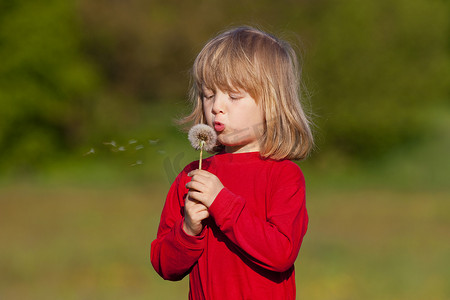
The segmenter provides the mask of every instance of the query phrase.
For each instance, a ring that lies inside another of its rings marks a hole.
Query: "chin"
[[[229,144],[231,143],[228,143],[226,139],[224,139],[222,135],[219,132],[218,134],[218,138],[217,140],[221,145],[226,146],[233,146],[231,145]]]

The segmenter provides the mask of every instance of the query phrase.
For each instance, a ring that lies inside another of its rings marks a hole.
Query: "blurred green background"
[[[149,261],[149,244],[155,237],[160,214],[168,188],[178,172],[198,155],[190,147],[185,134],[172,122],[188,112],[189,69],[196,55],[207,40],[226,28],[245,24],[258,26],[294,43],[302,55],[304,80],[310,97],[305,106],[313,117],[317,147],[309,159],[300,163],[307,181],[307,203],[311,223],[296,265],[297,294],[299,299],[450,299],[450,151],[450,3],[444,0],[314,1],[223,1],[163,0],[97,1],[77,0],[59,1],[3,0],[0,6],[0,299],[187,299],[187,279],[177,283],[165,282],[153,270]]]

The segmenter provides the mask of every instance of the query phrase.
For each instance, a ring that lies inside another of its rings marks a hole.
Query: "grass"
[[[377,189],[379,190],[338,191],[330,194],[330,191],[313,192],[311,196],[314,200],[309,202],[309,212],[311,217],[310,228],[300,255],[297,277],[299,293],[303,299],[447,299],[450,295],[450,291],[444,278],[448,278],[450,274],[450,246],[448,242],[448,230],[450,226],[450,205],[448,201],[450,193],[409,192]]]
[[[0,271],[0,295],[3,299],[164,299],[158,296],[169,295],[174,297],[185,296],[186,284],[182,283],[167,285],[154,273],[149,262],[149,245],[155,234],[163,201],[163,190],[146,189],[121,189],[94,190],[66,187],[25,185],[5,187],[0,194],[2,213],[0,221]]]
[[[0,221],[0,290],[1,299],[187,299],[187,279],[176,283],[163,281],[152,269],[149,260],[149,245],[155,235],[166,191],[163,187],[138,187],[97,189],[52,186],[19,185],[3,188],[0,194],[2,217]],[[308,207],[311,220],[308,233],[296,264],[298,297],[304,299],[449,299],[450,291],[445,279],[450,277],[450,247],[448,242],[450,225],[450,192],[409,192],[390,190],[353,190],[313,189],[308,194]]]

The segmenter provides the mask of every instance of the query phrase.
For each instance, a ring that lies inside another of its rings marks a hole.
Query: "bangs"
[[[250,94],[253,98],[258,99],[257,86],[261,84],[260,72],[258,72],[255,58],[254,43],[249,43],[248,38],[244,34],[236,35],[224,36],[219,39],[210,41],[203,49],[198,56],[193,67],[193,77],[197,90],[201,94],[202,88],[207,88],[213,90],[219,89],[228,92],[232,91],[235,92],[240,89],[244,90]]]

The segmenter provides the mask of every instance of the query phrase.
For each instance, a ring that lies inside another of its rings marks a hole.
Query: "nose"
[[[219,90],[217,90],[215,95],[214,98],[214,102],[212,108],[212,112],[214,115],[222,113],[222,115],[225,111],[225,106],[226,94]]]

